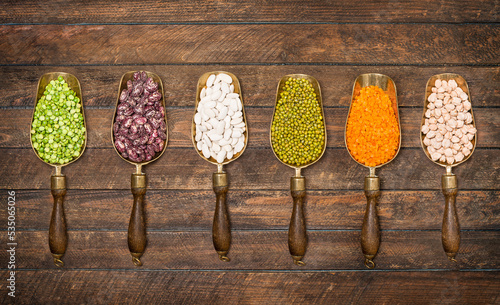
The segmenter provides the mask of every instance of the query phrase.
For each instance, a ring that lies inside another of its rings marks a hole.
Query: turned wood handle
[[[229,217],[226,202],[226,195],[228,190],[227,173],[214,173],[213,180],[213,188],[216,195],[216,204],[213,222],[212,233],[214,247],[219,256],[220,261],[229,262],[230,260],[227,256],[231,242],[231,231]]]
[[[456,208],[457,182],[456,175],[443,175],[442,182],[442,190],[445,197],[445,205],[442,228],[442,240],[443,248],[450,261],[457,262],[455,258],[460,246],[460,228]]]
[[[380,194],[379,185],[379,177],[365,177],[365,195],[367,199],[367,204],[364,216],[361,235],[361,244],[363,253],[365,257],[365,266],[370,269],[372,269],[376,266],[373,260],[378,251],[380,243],[380,234],[379,221],[377,213],[377,202]]]
[[[305,254],[307,246],[307,235],[305,217],[303,207],[303,201],[306,194],[305,185],[305,177],[292,177],[291,184],[291,193],[293,200],[293,207],[288,236],[289,251],[296,265],[303,266],[306,264],[301,260]]]
[[[142,263],[140,259],[144,252],[147,244],[144,208],[144,196],[146,192],[146,174],[132,174],[132,185],[131,189],[134,199],[130,220],[128,230],[128,245],[134,265],[138,266],[142,266]]]
[[[51,192],[54,198],[53,210],[52,211],[49,229],[49,246],[54,260],[54,264],[59,267],[63,267],[64,263],[61,259],[65,253],[67,246],[68,239],[67,234],[67,230],[65,217],[63,204],[66,193],[66,179],[64,175],[55,175],[51,177]]]

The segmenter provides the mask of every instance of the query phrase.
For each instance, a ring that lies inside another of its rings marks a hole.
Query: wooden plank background
[[[7,234],[7,190],[15,190],[17,211],[16,304],[471,304],[499,304],[500,298],[500,5],[498,1],[312,1],[101,1],[27,1],[3,1],[0,13],[0,221],[1,241],[5,246]],[[378,171],[382,181],[382,193],[378,207],[383,234],[375,271],[365,269],[358,239],[366,201],[362,183],[367,170],[351,160],[345,148],[343,133],[354,80],[359,73],[380,72],[393,78],[397,86],[402,130],[402,149],[395,160]],[[162,158],[144,168],[148,176],[146,203],[148,246],[140,268],[133,266],[125,239],[131,207],[130,176],[134,169],[118,157],[111,146],[110,126],[121,74],[134,70],[149,70],[161,76],[165,90],[169,136],[168,148]],[[288,253],[287,230],[292,209],[288,186],[291,170],[277,161],[269,146],[269,130],[277,84],[282,75],[302,72],[316,77],[322,87],[328,138],[327,151],[320,161],[304,171],[308,188],[305,209],[309,241],[305,267],[295,267]],[[62,271],[53,266],[47,240],[52,201],[49,182],[52,169],[38,160],[29,146],[29,128],[38,78],[51,70],[73,73],[81,82],[88,129],[88,147],[81,159],[63,169],[69,180],[65,205],[69,242]],[[237,75],[241,83],[250,136],[247,149],[241,158],[225,167],[231,180],[228,198],[233,238],[229,263],[219,262],[211,243],[211,226],[215,202],[210,176],[217,168],[198,157],[189,138],[198,76],[212,70],[227,70]],[[460,185],[457,206],[463,236],[457,265],[448,261],[442,249],[440,234],[444,202],[439,183],[444,170],[427,159],[420,146],[418,133],[427,78],[442,72],[456,72],[468,80],[478,132],[478,146],[470,160],[454,169]],[[0,251],[0,279],[7,279],[7,251]],[[0,299],[1,304],[15,303],[2,284]]]

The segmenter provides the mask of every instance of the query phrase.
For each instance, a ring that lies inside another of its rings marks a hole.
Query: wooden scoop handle
[[[367,199],[367,204],[362,227],[361,238],[361,244],[363,253],[365,257],[365,266],[371,270],[376,266],[373,260],[378,251],[380,243],[380,236],[379,221],[377,213],[377,203],[380,192],[380,185],[378,177],[369,177],[365,177],[365,195]]]
[[[296,265],[303,266],[306,264],[301,260],[305,254],[307,246],[307,234],[305,222],[305,217],[303,209],[303,200],[306,194],[305,183],[305,177],[291,177],[291,194],[293,198],[293,207],[288,236],[289,251]]]
[[[458,189],[457,186],[457,179],[455,175],[451,174],[446,174],[442,176],[442,190],[445,197],[445,207],[442,228],[442,242],[444,250],[450,261],[457,262],[455,258],[460,246],[460,228],[456,208],[456,197]]]
[[[142,266],[142,263],[140,259],[144,252],[147,244],[144,209],[144,196],[146,192],[146,174],[132,174],[131,189],[134,199],[128,230],[128,246],[131,253],[134,265],[138,266]]]
[[[51,176],[51,192],[54,198],[53,210],[52,211],[49,229],[49,246],[54,260],[54,264],[58,267],[63,267],[64,263],[61,259],[65,253],[67,246],[68,239],[67,234],[67,230],[65,217],[63,204],[66,193],[66,176],[62,175],[55,175]]]
[[[229,262],[230,260],[227,256],[231,242],[231,231],[229,217],[226,202],[226,196],[228,189],[228,183],[227,174],[224,173],[217,172],[213,174],[213,188],[216,195],[216,204],[213,222],[212,233],[214,247],[219,256],[219,259],[224,262]]]

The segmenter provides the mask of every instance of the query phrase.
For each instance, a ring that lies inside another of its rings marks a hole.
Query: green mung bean
[[[275,112],[271,128],[271,142],[274,150],[278,158],[285,163],[294,166],[302,166],[311,163],[321,156],[325,142],[324,121],[320,104],[311,82],[302,78],[288,78],[281,90],[280,96],[276,106]]]

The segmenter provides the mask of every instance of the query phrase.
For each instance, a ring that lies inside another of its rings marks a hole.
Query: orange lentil
[[[383,164],[392,159],[398,150],[399,146],[400,133],[399,126],[390,98],[382,89],[377,86],[369,86],[361,89],[359,94],[352,103],[350,113],[348,117],[346,132],[346,139],[347,147],[356,161],[367,166],[372,167]]]

